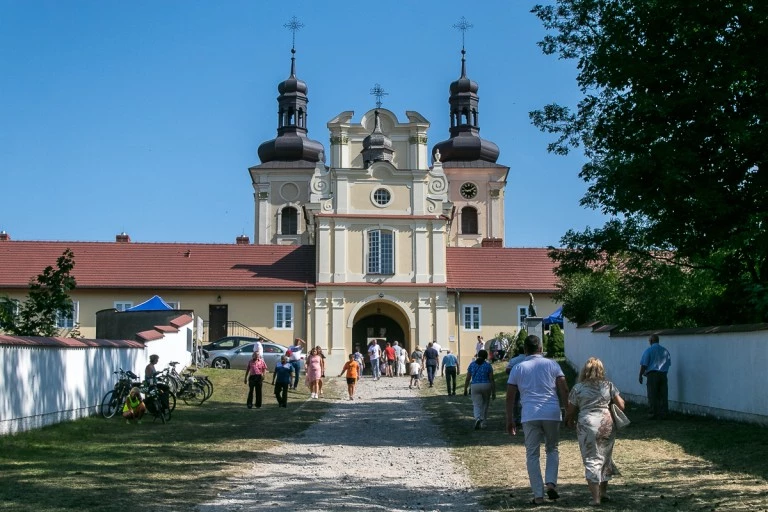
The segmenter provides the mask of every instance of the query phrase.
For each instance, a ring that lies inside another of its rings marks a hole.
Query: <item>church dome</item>
[[[279,96],[278,101],[279,106],[278,119],[277,137],[261,144],[258,149],[258,154],[262,164],[275,161],[306,161],[314,163],[325,160],[324,150],[321,143],[307,137],[307,109],[308,99],[307,94],[308,88],[305,82],[296,77],[295,68],[295,49],[292,49],[291,68],[289,77],[278,85]]]
[[[465,50],[462,48],[461,76],[449,85],[450,95],[449,99],[451,124],[450,131],[450,138],[437,144],[433,147],[432,154],[434,155],[436,151],[440,152],[442,162],[463,162],[482,161],[494,163],[498,160],[499,150],[497,144],[479,137],[479,97],[477,93],[479,87],[477,83],[466,76],[466,69]]]
[[[385,161],[392,162],[394,154],[392,147],[392,141],[387,135],[383,133],[379,116],[379,111],[375,110],[375,124],[373,132],[363,139],[363,151],[362,149],[363,160],[366,164],[370,162],[379,161]]]

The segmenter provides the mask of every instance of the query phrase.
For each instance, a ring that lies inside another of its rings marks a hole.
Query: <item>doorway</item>
[[[217,304],[213,305],[209,305],[209,318],[208,341],[213,342],[228,335],[227,329],[228,319],[228,305]]]

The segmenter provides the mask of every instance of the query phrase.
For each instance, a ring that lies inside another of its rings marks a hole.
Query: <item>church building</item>
[[[308,137],[308,85],[297,77],[295,52],[292,48],[290,75],[278,85],[277,136],[258,147],[259,163],[249,169],[254,195],[254,241],[243,235],[233,244],[132,243],[126,234],[117,235],[115,242],[14,242],[7,233],[0,233],[0,293],[23,300],[29,280],[53,263],[66,247],[75,253],[75,312],[64,323],[62,333],[77,325],[82,336],[94,337],[96,311],[111,308],[122,309],[157,294],[181,309],[192,309],[206,320],[209,340],[232,333],[235,325],[288,345],[296,336],[325,349],[330,374],[339,370],[357,344],[362,350],[371,338],[398,342],[410,351],[433,340],[458,355],[464,368],[474,354],[478,335],[490,340],[499,332],[516,332],[523,326],[531,292],[542,314],[556,309],[551,299],[557,284],[545,248],[504,248],[504,202],[510,167],[499,163],[499,146],[480,137],[478,84],[467,76],[465,53],[463,49],[459,77],[449,85],[448,108],[450,126],[447,139],[429,146],[430,122],[416,111],[406,111],[403,118],[380,106],[359,116],[345,110],[328,122],[329,147]]]

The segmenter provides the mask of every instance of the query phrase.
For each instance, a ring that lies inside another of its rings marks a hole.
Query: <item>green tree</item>
[[[584,95],[575,110],[554,103],[530,114],[534,125],[556,137],[547,150],[563,155],[580,145],[588,159],[579,176],[590,185],[581,205],[601,210],[611,218],[602,228],[564,234],[562,251],[552,251],[556,261],[569,263],[559,275],[593,275],[592,266],[618,255],[625,266],[643,268],[634,277],[690,286],[694,282],[711,282],[707,295],[711,302],[689,315],[700,323],[716,308],[718,322],[768,322],[768,178],[762,164],[768,159],[768,67],[763,64],[762,52],[768,42],[768,2],[753,0],[702,3],[683,0],[556,0],[553,4],[533,7],[548,33],[540,43],[543,52],[578,62],[577,83]],[[647,296],[642,302],[655,301],[659,297]],[[660,278],[646,271],[662,271]],[[677,266],[677,276],[668,268]]]
[[[524,353],[524,343],[525,339],[528,335],[526,328],[521,328],[516,337],[514,343],[514,354],[511,355],[514,356]]]
[[[545,349],[547,356],[551,358],[564,356],[564,334],[559,325],[552,325],[549,333],[546,337]]]
[[[69,293],[76,285],[76,279],[70,274],[74,266],[74,256],[70,249],[66,249],[62,255],[57,259],[56,268],[48,266],[34,279],[30,281],[30,290],[25,301],[21,302],[7,297],[0,298],[0,329],[12,335],[23,336],[53,336],[57,335],[56,320],[58,314],[66,315],[71,313],[73,306]]]

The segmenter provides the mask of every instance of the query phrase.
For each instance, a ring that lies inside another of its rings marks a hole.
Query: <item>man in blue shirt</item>
[[[456,392],[456,383],[458,372],[458,361],[455,355],[453,355],[451,350],[447,349],[447,355],[442,358],[441,374],[445,374],[446,380],[448,396],[455,396]]]
[[[663,419],[668,413],[668,382],[667,375],[671,362],[671,357],[669,351],[659,344],[659,337],[655,334],[651,334],[648,341],[650,345],[641,356],[639,379],[640,384],[643,384],[643,376],[647,377],[647,393],[649,408],[649,417],[653,419]]]

